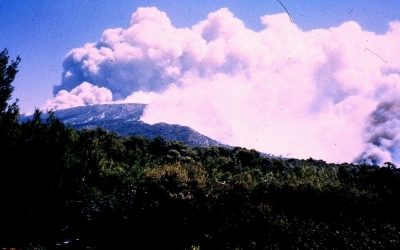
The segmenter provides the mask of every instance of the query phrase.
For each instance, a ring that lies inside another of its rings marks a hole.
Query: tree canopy
[[[321,160],[309,159],[288,159],[273,157],[265,157],[257,151],[239,147],[232,148],[218,147],[190,147],[179,141],[167,141],[160,137],[149,139],[138,135],[122,136],[100,128],[76,130],[63,124],[51,111],[47,119],[43,119],[41,111],[37,110],[31,119],[23,123],[13,120],[4,123],[7,111],[18,106],[6,106],[1,114],[0,161],[0,248],[43,249],[296,249],[400,249],[400,204],[400,172],[392,162],[381,166],[371,165],[331,164]],[[1,53],[3,105],[10,99],[11,83],[15,76],[19,59],[8,64],[8,54],[6,50]]]
[[[11,61],[9,64],[9,59],[8,50],[4,49],[0,54],[0,117],[5,115],[5,113],[11,113],[16,112],[12,109],[16,109],[16,105],[8,105],[8,102],[11,98],[12,93],[14,88],[11,84],[14,80],[15,77],[18,72],[18,65],[20,62],[20,57],[18,56],[15,61]]]

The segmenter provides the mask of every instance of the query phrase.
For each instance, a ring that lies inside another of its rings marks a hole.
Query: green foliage
[[[19,132],[18,120],[19,114],[19,109],[16,102],[10,105],[7,103],[11,99],[11,95],[14,89],[15,88],[11,85],[18,71],[18,65],[20,61],[19,57],[14,61],[9,62],[8,50],[4,49],[0,54],[0,162],[2,166],[9,166],[13,159],[12,153],[14,152],[14,147],[16,147],[15,139]]]
[[[0,247],[16,247],[28,249],[38,245],[52,250],[57,243],[69,239],[78,239],[63,247],[67,249],[86,249],[91,247],[105,249],[155,249],[160,248],[183,249],[398,249],[400,245],[400,221],[398,201],[400,197],[400,172],[392,162],[381,166],[342,164],[330,164],[320,160],[309,159],[305,160],[262,157],[258,151],[243,148],[205,147],[190,147],[179,141],[167,141],[160,137],[149,139],[139,136],[124,137],[100,128],[76,131],[65,125],[50,112],[47,119],[43,119],[40,111],[36,110],[32,119],[20,124],[11,114],[18,114],[17,104],[6,107],[12,91],[11,83],[15,76],[19,58],[8,66],[8,55],[6,49],[0,55],[2,87],[2,101],[0,149],[0,196],[2,207],[0,218]]]
[[[15,104],[10,106],[9,107],[7,101],[11,100],[11,95],[14,89],[14,87],[10,84],[13,82],[16,75],[18,71],[18,65],[20,61],[19,57],[14,61],[9,64],[9,59],[8,50],[4,49],[0,54],[0,118],[4,116],[4,115],[8,115],[15,112],[14,110],[17,108]]]

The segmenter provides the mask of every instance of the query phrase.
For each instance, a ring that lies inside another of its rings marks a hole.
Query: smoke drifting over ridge
[[[335,28],[303,31],[288,19],[286,13],[260,17],[265,29],[258,32],[249,29],[226,8],[209,14],[208,18],[189,28],[175,28],[165,13],[155,8],[139,8],[132,16],[130,28],[126,29],[119,28],[106,30],[99,41],[71,50],[63,60],[64,70],[61,85],[54,87],[55,100],[47,102],[43,109],[53,108],[63,108],[111,101],[149,103],[142,120],[149,123],[165,122],[190,126],[199,132],[225,143],[252,148],[265,152],[290,157],[306,158],[311,157],[336,162],[361,162],[366,161],[381,164],[386,161],[400,164],[400,22],[392,22],[388,31],[383,36],[365,31],[355,22],[346,22]]]

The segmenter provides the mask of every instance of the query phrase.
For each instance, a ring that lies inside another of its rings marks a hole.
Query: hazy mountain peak
[[[141,135],[148,138],[152,138],[160,136],[168,140],[176,140],[181,141],[191,146],[226,146],[210,138],[199,133],[187,126],[173,125],[165,123],[157,123],[152,125],[139,121],[147,104],[139,104],[131,103],[129,104],[107,104],[83,106],[60,110],[55,111],[55,116],[66,124],[70,124],[74,128],[78,129],[87,128],[101,127],[110,131],[118,133],[122,135]],[[24,121],[30,118],[32,116],[22,116],[20,121]]]

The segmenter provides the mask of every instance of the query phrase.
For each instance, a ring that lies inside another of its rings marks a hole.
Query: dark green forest
[[[9,104],[13,90],[12,83],[18,71],[19,58],[10,61],[7,49],[2,51],[0,56],[0,247],[23,249],[400,249],[400,172],[394,164],[388,162],[381,166],[362,164],[331,164],[321,160],[309,159],[287,159],[264,157],[257,151],[243,148],[207,147],[190,147],[179,141],[167,141],[160,137],[149,139],[139,136],[121,136],[100,128],[75,130],[59,121],[51,111],[45,120],[37,109],[31,120],[20,123],[18,102]]]

